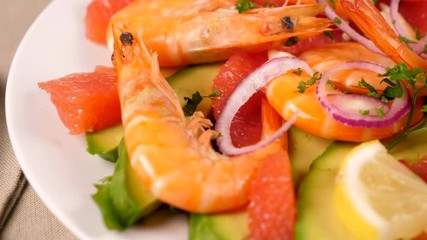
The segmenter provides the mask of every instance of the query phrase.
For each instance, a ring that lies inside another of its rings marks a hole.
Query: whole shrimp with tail
[[[115,41],[114,46],[114,62],[119,80],[118,87],[122,110],[122,120],[124,128],[124,138],[132,167],[142,180],[148,189],[160,200],[171,205],[187,211],[207,213],[223,211],[239,208],[248,202],[248,189],[251,175],[261,161],[267,159],[269,154],[278,151],[283,151],[283,142],[277,141],[250,154],[230,157],[218,153],[210,146],[210,140],[218,136],[218,133],[210,129],[213,124],[198,111],[189,119],[185,117],[178,98],[160,72],[156,54],[150,54],[140,37],[125,25],[120,27],[113,27]]]
[[[254,9],[240,14],[233,8],[235,1],[226,0],[214,5],[219,1],[200,0],[184,0],[174,1],[173,5],[170,0],[141,0],[133,2],[117,13],[112,18],[109,25],[115,25],[125,22],[129,24],[137,31],[142,30],[141,37],[149,49],[155,51],[158,55],[159,64],[163,67],[180,66],[225,60],[236,52],[261,51],[280,45],[289,40],[293,42],[312,36],[320,34],[332,24],[330,20],[315,16],[323,12],[324,5],[318,4]],[[107,41],[112,42],[113,38],[112,31],[107,29]]]

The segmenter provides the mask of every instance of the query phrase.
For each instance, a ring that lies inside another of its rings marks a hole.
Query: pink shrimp
[[[298,92],[298,84],[302,81],[306,81],[312,77],[305,73],[298,75],[291,72],[278,77],[269,84],[266,89],[267,98],[269,102],[284,119],[289,119],[298,111],[300,112],[294,125],[314,134],[326,138],[346,141],[359,142],[388,137],[402,130],[408,118],[404,117],[391,126],[379,128],[364,128],[347,126],[333,119],[320,104],[317,99],[315,86],[307,88],[304,93]],[[394,64],[391,60],[381,55],[373,53],[358,43],[338,43],[328,45],[310,50],[300,55],[300,58],[308,62],[310,66],[321,73],[323,73],[337,64],[353,60],[356,61],[366,61],[379,63],[388,66]],[[338,72],[332,76],[330,80],[334,82],[334,86],[341,86],[345,89],[357,90],[357,83],[362,77],[376,87],[381,89],[380,80],[376,73],[373,73],[366,70],[350,70]],[[419,111],[415,111],[413,122],[418,122],[424,115]]]
[[[111,24],[127,23],[137,30],[142,30],[142,38],[149,49],[157,53],[160,66],[176,66],[225,60],[234,53],[242,51],[262,51],[281,44],[288,39],[305,38],[319,34],[328,29],[330,21],[316,16],[324,10],[323,5],[317,4],[254,9],[240,14],[233,8],[226,4],[213,4],[207,0],[181,0],[171,5],[171,0],[140,0],[132,3],[114,15],[111,20]],[[107,31],[109,42],[113,40],[112,30]],[[210,7],[204,8],[205,4]]]
[[[122,110],[122,119],[124,130],[124,138],[132,167],[155,197],[166,203],[179,208],[194,212],[215,212],[235,209],[247,203],[250,177],[257,166],[271,154],[278,150],[283,151],[283,142],[279,141],[250,154],[232,157],[224,156],[213,150],[210,144],[210,140],[218,135],[215,131],[209,129],[212,125],[210,120],[204,118],[200,112],[196,112],[189,120],[184,115],[178,98],[159,71],[156,54],[151,55],[139,36],[125,26],[114,28],[115,46],[114,60],[119,80],[119,93]],[[266,132],[272,132],[268,128]]]

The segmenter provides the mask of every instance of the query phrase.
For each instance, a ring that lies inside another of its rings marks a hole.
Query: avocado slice
[[[315,160],[310,168],[310,170],[300,185],[297,204],[298,220],[296,226],[296,239],[316,239],[320,240],[349,239],[347,234],[342,227],[337,215],[334,214],[333,197],[333,187],[339,164],[343,158],[356,144],[340,142],[334,142],[328,147],[326,151]]]
[[[87,150],[90,154],[99,156],[107,161],[116,162],[118,155],[118,146],[123,137],[123,127],[119,124],[96,132],[90,133],[86,133]]]
[[[298,215],[298,219],[296,227],[296,239],[304,240],[306,239],[333,240],[350,239],[349,234],[344,229],[335,212],[333,204],[333,191],[335,178],[338,170],[338,167],[343,158],[356,144],[354,143],[337,142],[331,144],[324,153],[315,160],[310,168],[309,172],[302,182],[299,190],[297,207]],[[419,129],[409,134],[400,144],[390,151],[390,154],[394,156],[397,160],[403,159],[406,161],[413,162],[420,159],[421,156],[427,155],[427,129]]]
[[[310,166],[314,160],[323,153],[326,149],[333,141],[329,139],[323,138],[312,134],[305,131],[300,128],[293,126],[288,132],[289,145],[288,146],[293,178],[296,187],[300,182],[305,175],[309,170]]]
[[[189,240],[235,240],[246,239],[249,233],[247,211],[245,210],[239,210],[239,211],[217,214],[190,214],[189,225]]]
[[[213,90],[212,88],[213,82],[218,73],[219,69],[224,63],[211,63],[213,64],[196,65],[185,68],[180,70],[173,75],[167,78],[170,85],[177,94],[180,100],[181,106],[184,106],[186,103],[184,97],[191,98],[193,94],[197,91],[199,92],[201,96],[207,96],[211,94]],[[203,112],[204,116],[208,116],[211,112],[211,99],[207,98],[203,98],[196,110]]]

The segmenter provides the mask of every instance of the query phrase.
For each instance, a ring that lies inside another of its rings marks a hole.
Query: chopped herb
[[[328,79],[326,83],[326,85],[327,85],[332,88],[334,88],[334,84],[333,81],[332,81]]]
[[[380,100],[385,103],[388,103],[390,98],[391,99],[396,97],[400,97],[403,93],[402,89],[400,84],[397,84],[387,79],[382,80],[386,82],[390,85],[384,90],[383,94],[378,93],[374,87],[368,83],[362,78],[360,82],[359,80],[358,87],[363,87],[367,89],[368,91],[367,96],[378,98]]]
[[[301,76],[302,72],[303,72],[302,69],[298,68],[298,69],[293,71],[293,73],[299,76]]]
[[[412,93],[411,106],[406,124],[401,134],[395,139],[387,145],[387,149],[389,150],[396,146],[399,142],[403,140],[409,133],[419,128],[420,125],[425,126],[426,118],[417,126],[411,128],[411,122],[413,117],[418,96],[419,92],[427,88],[427,73],[419,68],[415,68],[409,69],[404,63],[400,63],[392,68],[387,68],[385,73],[378,76],[386,77],[390,80],[395,82],[399,81],[404,81],[409,84],[412,88]],[[427,105],[424,105],[421,110],[423,112],[427,112]]]
[[[203,99],[199,92],[197,90],[192,96],[191,98],[185,97],[184,96],[184,101],[185,99],[186,103],[183,108],[185,116],[192,116],[194,112],[195,112],[197,107]]]
[[[384,118],[384,107],[382,106],[379,108],[375,109],[376,111],[377,116],[382,119]]]
[[[426,54],[427,54],[427,44],[425,45],[424,46],[423,53]]]
[[[408,69],[407,65],[403,63],[399,63],[401,64],[396,65],[392,68],[387,68],[386,73],[378,75],[384,77],[389,77],[390,80],[395,81],[399,80],[403,80],[409,83],[410,85],[415,87],[415,83],[418,81],[424,82],[425,85],[426,77],[426,72],[418,68]]]
[[[378,1],[379,0],[372,0],[372,1],[375,5]]]
[[[381,81],[382,82],[386,82],[388,85],[384,90],[383,94],[388,97],[391,98],[400,98],[403,94],[403,90],[401,84],[395,81],[391,81],[390,79],[386,78]]]
[[[321,77],[321,74],[319,72],[315,72],[311,78],[312,79],[308,80],[308,84],[311,85],[315,84]]]
[[[298,88],[298,92],[303,93],[304,93],[307,88],[313,85],[320,79],[321,75],[319,72],[315,72],[311,78],[307,81],[306,82],[302,81],[299,82],[297,88]]]
[[[184,96],[184,101],[185,99],[186,103],[183,107],[183,109],[185,116],[192,116],[196,110],[198,105],[200,104],[203,99],[203,98],[207,98],[214,99],[222,94],[221,93],[219,90],[212,90],[214,91],[210,94],[206,96],[201,96],[200,92],[198,91],[197,91],[193,94],[191,98],[185,97]]]
[[[387,97],[383,96],[382,97],[381,95],[380,100],[385,103],[389,103],[389,99]]]
[[[236,3],[236,7],[239,13],[241,13],[249,10],[252,9],[258,8],[258,5],[254,3],[254,0],[238,0]]]
[[[334,36],[331,31],[324,31],[323,34],[329,38],[329,39],[334,40]]]
[[[330,0],[330,2],[332,3],[334,10],[336,7],[336,1],[338,0]]]
[[[335,17],[333,20],[334,23],[337,24],[341,24],[342,22],[342,21],[339,17]]]
[[[399,36],[399,40],[405,43],[416,43],[416,41],[411,40],[402,36]]]
[[[370,112],[370,110],[359,110],[360,114],[363,115],[368,115]]]
[[[368,83],[362,78],[359,82],[358,85],[358,87],[363,87],[367,89],[368,91],[367,95],[373,97],[378,98],[382,97],[381,96],[376,90],[373,86]]]
[[[207,96],[207,97],[211,99],[215,99],[217,97],[221,96],[221,92],[219,90],[215,89],[216,90],[213,90],[211,94]]]
[[[307,85],[304,81],[300,81],[298,84],[297,89],[298,87],[298,92],[303,93],[305,92]]]
[[[414,28],[415,34],[416,34],[416,38],[417,40],[421,40],[423,36],[419,30],[418,28]]]

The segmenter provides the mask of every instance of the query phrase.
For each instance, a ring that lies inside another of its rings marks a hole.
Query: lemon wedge
[[[427,230],[427,184],[388,153],[386,149],[379,141],[375,140],[358,145],[347,155],[340,165],[334,188],[334,203],[338,217],[353,238],[366,240],[373,239],[387,240],[402,239],[412,239],[422,232]]]

